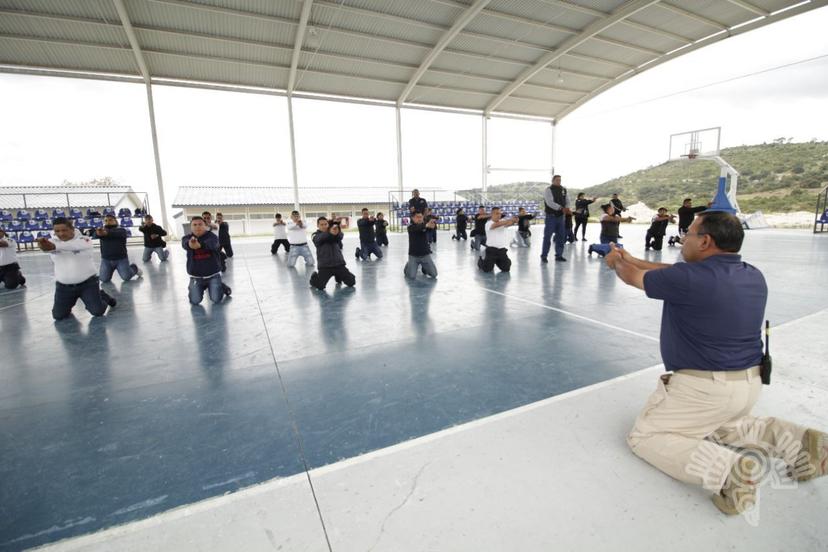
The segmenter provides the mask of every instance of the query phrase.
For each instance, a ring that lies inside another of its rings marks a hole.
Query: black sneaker
[[[558,262],[566,262],[567,260],[562,256],[555,256],[555,261]]]
[[[138,278],[142,278],[143,273],[141,269],[135,264],[133,263],[134,264],[130,264],[130,266],[133,270],[135,272],[135,276]]]
[[[104,300],[110,308],[114,308],[117,304],[117,302],[115,298],[109,295],[102,292],[103,298]]]
[[[542,263],[548,263],[548,258],[545,256],[541,256],[540,258]]]
[[[582,238],[581,241],[585,241],[583,242],[587,241],[586,238]]]
[[[228,286],[224,284],[223,285],[223,289],[224,293],[227,297],[231,296],[232,292],[232,289]]]
[[[588,253],[590,257],[594,251],[593,247],[591,244],[588,249]]]
[[[355,251],[355,257],[357,261],[359,261],[361,256],[361,250],[358,246]]]

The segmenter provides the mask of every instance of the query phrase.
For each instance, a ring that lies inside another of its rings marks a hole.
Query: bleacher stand
[[[123,218],[128,218],[132,217],[132,213],[129,208],[120,208],[118,212],[118,217]]]
[[[41,230],[42,231],[38,231],[37,236],[38,240],[40,238],[49,238],[51,237],[51,233],[50,232]]]
[[[528,214],[534,214],[536,222],[544,219],[544,214],[539,208],[539,201],[521,200],[510,200],[506,201],[487,201],[483,202],[461,201],[445,201],[429,203],[433,213],[438,216],[438,224],[449,229],[455,224],[456,209],[463,208],[468,216],[472,216],[476,212],[478,205],[484,205],[488,211],[495,206],[501,207],[505,217],[516,216],[520,207],[525,208]],[[410,215],[407,203],[396,203],[391,210],[400,222],[401,226],[407,226],[410,222]]]
[[[51,220],[47,219],[48,220],[41,221],[41,228],[44,230],[52,230],[53,226],[53,224]]]
[[[19,220],[13,220],[8,224],[8,229],[12,231],[13,232],[20,232],[24,230],[24,223]]]
[[[47,211],[43,209],[39,209],[35,211],[34,219],[37,221],[42,221],[46,220],[50,217],[49,216]]]
[[[83,218],[76,219],[75,226],[75,227],[80,230],[87,229],[91,227],[90,222]]]
[[[71,208],[70,210],[69,217],[76,220],[83,219],[83,214],[81,210],[76,208]]]
[[[103,227],[103,219],[99,217],[93,217],[89,219],[89,221],[90,227],[94,229],[101,228]]]
[[[104,216],[115,216],[115,213],[114,208],[110,207],[105,207],[103,210],[103,216],[99,213],[92,216],[99,216],[97,217]]]
[[[7,210],[0,210],[0,222],[9,222],[13,220],[14,218],[11,212]]]
[[[57,208],[52,210],[52,219],[62,217],[66,218],[66,214],[63,208]]]
[[[25,229],[28,231],[37,231],[41,229],[40,221],[36,220],[28,220],[25,225]]]
[[[22,231],[17,234],[17,239],[18,243],[23,244],[33,244],[35,240],[34,235],[29,231]]]
[[[24,210],[18,210],[16,218],[20,221],[27,221],[31,219],[31,215],[28,211]]]

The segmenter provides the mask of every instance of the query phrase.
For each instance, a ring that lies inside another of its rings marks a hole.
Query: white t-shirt
[[[56,237],[52,237],[49,241],[55,245],[55,250],[49,252],[55,268],[55,278],[57,282],[65,284],[77,284],[83,282],[98,273],[93,261],[93,244],[91,238],[84,236],[76,228],[73,240],[63,241]]]
[[[300,227],[291,220],[286,223],[287,227],[287,239],[291,245],[305,244],[308,242],[307,231],[307,225],[304,227]]]
[[[17,247],[16,241],[6,235],[5,237],[0,239],[6,242],[9,246],[5,247],[0,247],[0,266],[5,266],[13,263],[17,263],[16,251]]]
[[[282,240],[287,239],[287,227],[285,223],[273,226],[274,238],[278,240]]]
[[[486,247],[502,249],[508,248],[512,239],[515,230],[514,226],[502,226],[496,229],[492,229],[494,222],[490,220],[485,224],[486,234]]]

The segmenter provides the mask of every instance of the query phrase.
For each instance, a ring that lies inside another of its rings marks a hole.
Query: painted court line
[[[282,478],[276,478],[230,494],[213,497],[191,504],[160,513],[152,517],[103,530],[93,534],[75,537],[54,543],[45,547],[61,550],[73,550],[143,530],[153,528],[243,500],[264,494],[280,488],[298,484],[308,484],[309,477],[321,476],[339,471],[344,469],[449,437],[453,435],[533,411],[548,405],[566,400],[638,377],[650,372],[659,372],[664,370],[662,363],[613,378],[482,418],[477,419],[426,435],[324,466]]]
[[[625,333],[656,342],[660,342],[658,338],[596,320],[561,309],[540,303],[517,296],[507,294],[497,291],[482,287],[484,291],[519,301],[569,316],[589,323]]]

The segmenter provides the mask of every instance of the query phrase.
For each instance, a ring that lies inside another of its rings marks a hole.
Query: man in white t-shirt
[[[518,222],[518,217],[514,217],[507,219],[502,219],[502,214],[499,207],[494,207],[491,211],[490,220],[485,224],[486,236],[485,255],[478,259],[478,267],[485,272],[492,272],[495,265],[503,272],[509,272],[511,265],[511,261],[508,256],[508,248],[513,238],[514,232],[510,227]]]
[[[2,281],[6,289],[15,289],[16,287],[25,285],[26,280],[23,276],[17,261],[16,251],[17,247],[16,241],[7,235],[4,230],[0,227],[0,281]]]
[[[108,307],[114,307],[117,301],[101,289],[97,269],[93,262],[92,252],[93,248],[92,240],[75,229],[70,219],[56,218],[53,223],[53,238],[38,238],[37,243],[41,250],[49,253],[54,264],[56,285],[52,315],[55,320],[67,319],[78,299],[82,300],[88,312],[94,316],[102,316]]]
[[[303,257],[307,266],[312,268],[315,264],[314,257],[308,245],[307,230],[304,222],[302,221],[298,211],[292,211],[291,216],[291,221],[287,223],[287,237],[290,247],[288,251],[287,265],[290,269],[294,267],[299,256]]]
[[[271,247],[271,254],[277,254],[280,246],[284,246],[286,252],[289,253],[290,249],[290,245],[287,234],[287,227],[280,213],[276,213],[273,225],[274,241]]]

